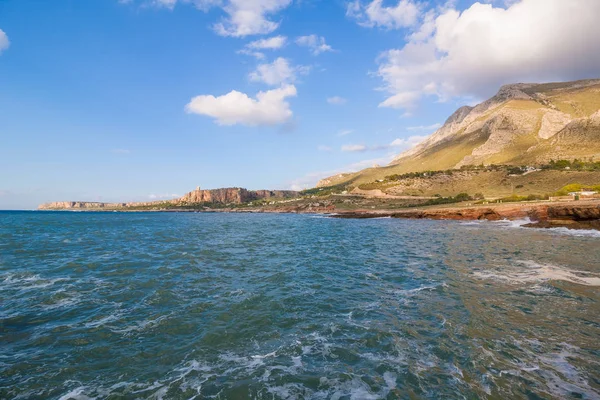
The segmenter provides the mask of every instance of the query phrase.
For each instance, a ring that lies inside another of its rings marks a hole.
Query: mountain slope
[[[416,147],[399,155],[385,168],[371,168],[355,173],[332,177],[321,181],[317,186],[326,186],[344,183],[365,183],[393,174],[431,170],[441,170],[457,168],[466,165],[495,164],[522,165],[532,165],[544,163],[551,159],[600,158],[600,80],[585,80],[572,82],[540,84],[515,84],[503,86],[495,96],[474,107],[462,107],[449,117],[443,126]]]

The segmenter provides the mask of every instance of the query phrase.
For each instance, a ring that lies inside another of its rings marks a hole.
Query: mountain
[[[539,165],[554,159],[600,159],[600,79],[569,82],[537,84],[520,83],[503,86],[495,96],[474,107],[465,106],[460,108],[446,120],[443,126],[414,148],[399,155],[387,167],[371,168],[355,173],[338,175],[319,181],[318,187],[349,183],[366,183],[394,174],[432,170],[456,169],[466,165],[496,164],[513,165]]]

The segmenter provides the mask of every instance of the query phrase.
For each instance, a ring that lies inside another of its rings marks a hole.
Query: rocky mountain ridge
[[[460,168],[465,165],[495,164],[516,165],[538,165],[554,159],[600,159],[600,79],[540,84],[513,84],[502,86],[496,95],[474,107],[462,106],[445,121],[444,125],[417,146],[397,156],[387,167],[373,168],[350,174],[342,174],[322,180],[317,186],[327,186],[350,182],[366,182],[382,178],[389,174]]]
[[[598,118],[598,111],[590,115],[572,102],[573,110],[569,112],[555,103],[553,100],[566,94],[588,89],[591,95],[596,95],[600,100],[600,80],[585,80],[573,82],[546,84],[514,84],[502,86],[496,95],[475,107],[463,106],[451,115],[442,127],[423,142],[414,148],[401,154],[392,161],[392,165],[399,164],[402,160],[412,156],[421,155],[437,143],[459,136],[467,135],[481,131],[487,136],[487,141],[474,149],[471,155],[467,156],[455,166],[458,167],[483,161],[488,155],[497,154],[512,144],[518,136],[535,132],[540,139],[548,140],[565,128],[572,122],[587,122]]]

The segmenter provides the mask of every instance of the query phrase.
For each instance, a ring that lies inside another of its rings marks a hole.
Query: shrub
[[[527,170],[526,167],[512,166],[508,168],[508,173],[511,175],[520,175],[524,174]]]
[[[436,197],[438,198],[428,200],[422,204],[418,204],[408,205],[408,207],[426,206],[437,205],[449,204],[473,200],[473,198],[466,193],[461,193],[453,197]]]
[[[454,199],[458,202],[473,200],[473,198],[466,193],[461,193],[457,195],[456,195]]]
[[[549,199],[547,195],[542,196],[538,195],[534,195],[522,196],[516,195],[512,195],[507,197],[506,197],[499,200],[499,201],[504,202],[517,202],[530,201],[545,200]]]
[[[574,192],[581,191],[583,186],[581,184],[577,183],[573,183],[565,186],[553,194],[556,196],[567,196],[569,192]]]

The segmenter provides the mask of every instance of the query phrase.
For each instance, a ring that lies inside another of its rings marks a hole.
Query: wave
[[[25,290],[38,289],[48,287],[53,285],[59,282],[66,281],[70,281],[70,278],[61,278],[47,279],[40,276],[36,274],[32,275],[28,274],[5,274],[2,281],[3,284],[0,288],[0,290],[9,287]]]
[[[72,307],[82,302],[81,296],[77,295],[71,295],[73,296],[65,297],[61,298],[56,301],[51,300],[51,301],[47,303],[42,305],[43,310],[53,310],[59,308],[65,308]],[[59,291],[60,292],[63,290]]]
[[[149,319],[139,322],[137,322],[124,328],[115,329],[114,327],[111,327],[111,331],[115,333],[128,334],[132,332],[140,332],[146,330],[146,329],[155,327],[161,324],[165,320],[169,318],[173,314],[167,314],[154,319]]]
[[[106,325],[119,319],[122,315],[123,314],[117,313],[110,315],[103,318],[98,319],[88,322],[84,324],[84,327],[89,328],[98,328],[102,326]]]
[[[600,238],[600,231],[596,230],[582,230],[570,229],[562,227],[553,228],[541,229],[533,228],[539,231],[544,230],[553,233],[561,235],[580,237],[587,237]]]
[[[529,218],[523,218],[525,219],[511,220],[506,219],[498,221],[459,221],[460,225],[468,227],[472,227],[493,226],[506,229],[524,229],[545,233],[567,236],[600,238],[600,231],[591,229],[569,229],[565,227],[547,228],[524,227],[528,224],[535,223]]]
[[[576,284],[588,286],[600,286],[600,275],[586,271],[582,271],[574,270],[564,267],[546,264],[539,264],[533,261],[520,261],[516,266],[489,271],[478,271],[473,273],[477,278],[496,280],[512,283],[535,283],[551,281],[565,281]]]
[[[84,386],[80,386],[70,391],[64,395],[59,398],[58,400],[90,400],[96,398],[94,397],[90,397],[84,394],[86,387]]]

